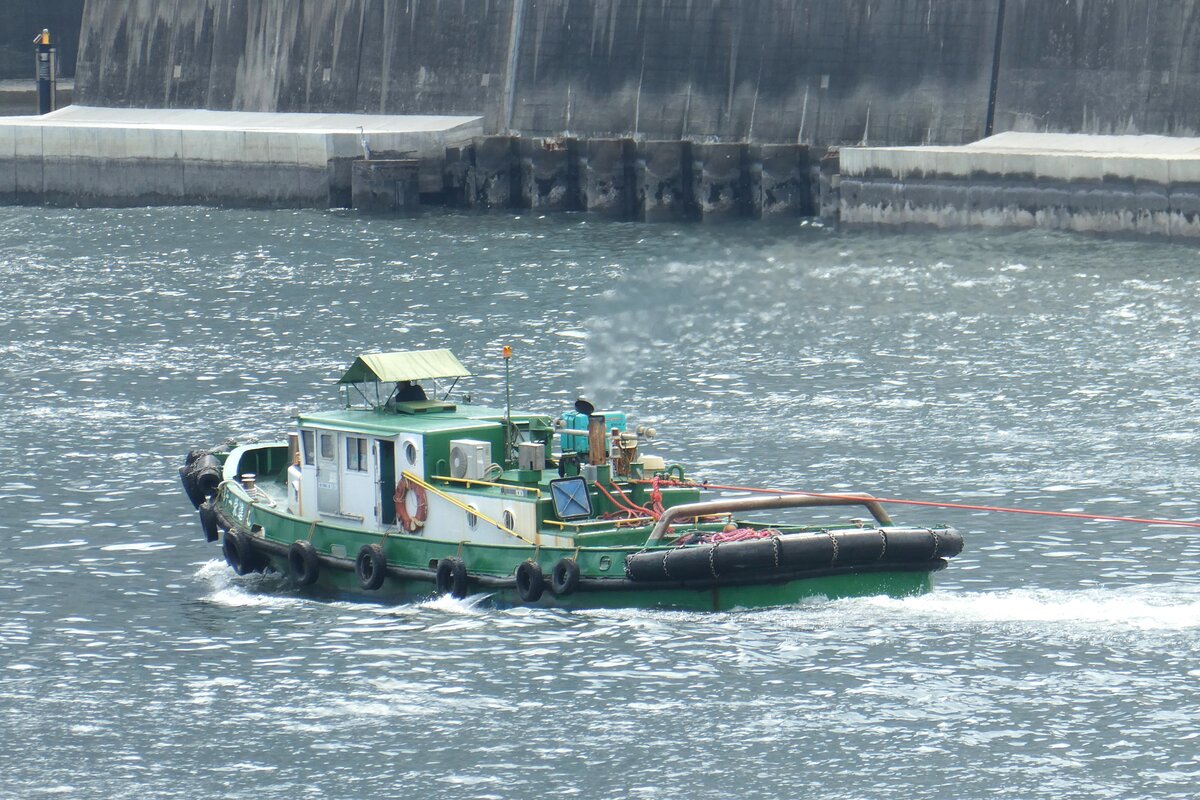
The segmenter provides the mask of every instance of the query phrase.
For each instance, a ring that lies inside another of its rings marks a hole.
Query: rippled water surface
[[[431,215],[399,220],[330,213],[181,209],[80,211],[0,208],[0,679],[0,797],[173,798],[730,798],[1194,798],[1200,791],[1200,533],[1189,528],[893,506],[901,522],[956,524],[968,546],[923,598],[867,599],[723,614],[493,610],[482,597],[387,608],[305,599],[272,577],[235,578],[204,541],[174,473],[186,450],[236,436],[276,436],[289,411],[334,403],[333,381],[360,350],[450,346],[477,374],[468,387],[478,401],[503,402],[501,343],[514,344],[515,403],[557,414],[581,391],[660,430],[659,453],[718,483],[767,483],[812,489],[858,488],[893,497],[1155,518],[1200,519],[1199,259],[1195,245],[1109,241],[1046,233],[882,235],[778,224],[729,227],[627,225],[574,217]]]

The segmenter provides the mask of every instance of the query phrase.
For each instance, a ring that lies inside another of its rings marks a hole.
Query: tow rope
[[[883,503],[964,510],[1020,514],[1101,521],[1130,522],[1130,523],[1200,528],[1200,521],[1192,521],[1146,518],[1029,509],[947,502],[913,500],[873,496],[869,499]],[[707,482],[685,481],[674,479],[655,479],[662,485],[768,494],[786,494],[860,501],[864,499],[861,495],[848,495],[784,489],[770,489],[712,484]],[[631,480],[634,483],[650,484],[650,480]]]

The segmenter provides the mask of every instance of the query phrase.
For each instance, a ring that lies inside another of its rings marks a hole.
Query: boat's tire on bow
[[[249,537],[243,533],[234,529],[225,531],[222,542],[222,549],[225,559],[231,568],[239,575],[244,575],[261,570],[265,565],[264,560],[256,550]]]
[[[220,460],[209,452],[201,450],[193,450],[188,453],[184,465],[178,470],[185,491],[193,505],[198,508],[205,498],[215,496],[220,484],[222,475],[222,466]]]
[[[530,559],[521,563],[517,568],[515,578],[517,592],[522,600],[527,603],[535,603],[540,599],[545,589],[545,582],[542,570],[538,563]]]
[[[575,559],[564,557],[555,564],[550,577],[550,588],[555,595],[563,596],[572,594],[578,587],[580,576],[580,570]]]
[[[460,599],[466,597],[468,577],[464,562],[458,557],[448,557],[440,560],[437,567],[436,578],[436,588],[439,595],[447,594]]]
[[[219,538],[216,511],[211,500],[205,500],[198,508],[200,524],[205,537],[206,541],[210,543],[215,542]]]
[[[355,570],[361,586],[365,590],[377,590],[383,585],[387,570],[386,559],[381,546],[377,544],[371,544],[362,546],[355,561]]]
[[[316,582],[319,576],[319,560],[314,546],[307,541],[299,540],[293,542],[289,547],[287,556],[289,572],[294,583],[299,586],[309,586]]]

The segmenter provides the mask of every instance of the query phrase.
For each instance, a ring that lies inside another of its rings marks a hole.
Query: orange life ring
[[[393,498],[396,514],[405,530],[413,532],[424,525],[427,515],[427,494],[425,488],[403,476],[397,484]],[[406,500],[410,491],[416,500],[416,509],[414,514],[409,513]]]

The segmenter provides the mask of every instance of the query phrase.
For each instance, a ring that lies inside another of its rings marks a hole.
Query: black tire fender
[[[361,586],[365,590],[377,590],[383,585],[387,572],[387,562],[380,544],[369,544],[360,548],[355,564],[355,570]]]
[[[527,603],[536,603],[541,597],[545,589],[545,580],[541,567],[536,561],[528,560],[521,563],[516,569],[516,589],[521,599]]]
[[[297,586],[309,586],[316,582],[319,576],[320,569],[319,560],[315,548],[310,542],[302,540],[296,540],[289,546],[287,558],[290,575]]]
[[[463,560],[456,557],[447,557],[439,561],[436,574],[436,587],[439,595],[448,594],[459,599],[466,597],[467,593],[468,575]]]
[[[238,530],[230,529],[225,532],[222,541],[222,551],[226,561],[239,577],[260,570],[260,559],[251,542],[247,536]]]
[[[202,502],[198,508],[199,518],[201,527],[207,542],[211,543],[217,541],[219,536],[216,512],[212,500],[207,499]]]
[[[580,569],[575,559],[564,557],[555,564],[550,577],[550,589],[556,595],[563,596],[572,594],[578,587],[580,576]]]

